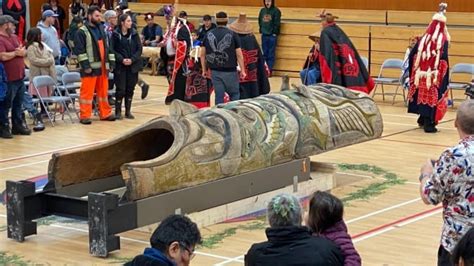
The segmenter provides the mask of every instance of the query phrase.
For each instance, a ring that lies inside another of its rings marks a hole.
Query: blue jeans
[[[7,82],[8,91],[6,96],[4,100],[0,105],[0,125],[9,125],[8,115],[11,107],[12,111],[12,126],[22,126],[22,105],[26,88],[23,80],[18,80],[20,81]]]
[[[240,88],[239,77],[237,71],[232,72],[228,72],[212,70],[211,73],[212,82],[214,87],[215,93],[215,104],[224,103],[224,99],[225,91],[229,96],[231,101],[240,100]]]
[[[300,72],[300,76],[301,80],[304,85],[311,85],[316,84],[318,80],[320,77],[320,70],[316,69],[313,65],[312,67],[304,69],[301,71]]]
[[[25,90],[23,101],[23,108],[27,110],[33,117],[38,113],[38,111],[33,104],[33,99],[31,95],[26,91]]]
[[[262,35],[262,43],[263,55],[266,62],[271,72],[273,70],[274,65],[275,61],[275,52],[277,44],[277,36],[269,35]]]

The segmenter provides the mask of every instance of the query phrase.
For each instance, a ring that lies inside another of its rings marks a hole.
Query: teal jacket
[[[266,6],[260,10],[259,17],[259,32],[264,35],[279,35],[280,31],[281,18],[281,14],[280,10],[276,7],[273,0],[270,8],[266,8]]]

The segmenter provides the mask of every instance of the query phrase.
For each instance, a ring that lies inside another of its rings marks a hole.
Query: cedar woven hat
[[[309,39],[315,42],[320,39],[321,32],[319,31],[316,32],[308,36]]]
[[[253,25],[248,22],[246,14],[242,13],[239,16],[239,18],[228,26],[228,28],[235,32],[239,34],[249,34],[253,33]]]

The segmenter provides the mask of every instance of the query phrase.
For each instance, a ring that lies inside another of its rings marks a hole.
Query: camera
[[[474,82],[469,85],[466,85],[465,95],[467,95],[470,99],[474,99]]]

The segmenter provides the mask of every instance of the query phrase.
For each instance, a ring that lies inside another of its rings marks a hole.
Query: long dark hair
[[[27,42],[26,46],[27,48],[35,42],[37,42],[40,48],[43,49],[44,49],[44,45],[43,47],[41,36],[42,34],[40,29],[36,27],[34,27],[30,29],[27,34]]]
[[[128,18],[130,17],[131,18],[130,14],[126,13],[125,13],[121,15],[120,14],[118,21],[118,23],[120,31],[122,30],[123,25],[122,25],[127,19]]]
[[[315,233],[321,233],[331,227],[335,224],[343,219],[343,204],[341,200],[334,196],[329,193],[321,191],[316,191],[313,195],[310,201],[309,209],[308,222],[308,227]]]

